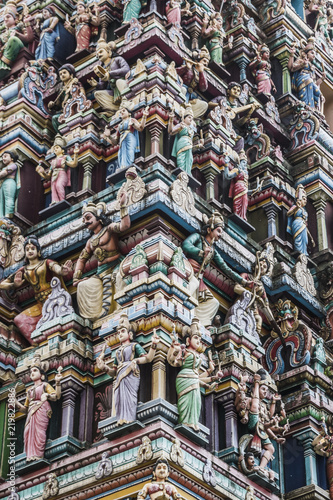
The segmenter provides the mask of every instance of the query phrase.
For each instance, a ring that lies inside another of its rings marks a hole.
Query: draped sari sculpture
[[[308,249],[307,251],[308,241],[308,237],[309,235],[313,245],[315,245],[314,241],[308,229],[308,213],[305,207],[307,203],[307,197],[306,192],[303,185],[299,184],[296,189],[295,195],[296,199],[296,204],[291,207],[287,213],[288,219],[287,232],[292,235],[294,244],[294,249],[304,255],[308,255]]]
[[[90,8],[84,0],[80,0],[77,4],[76,15],[72,21],[67,20],[64,24],[65,29],[75,36],[76,40],[76,52],[86,49],[89,49],[90,41],[91,37],[98,34],[98,27],[100,23],[99,9],[97,5],[95,4]]]

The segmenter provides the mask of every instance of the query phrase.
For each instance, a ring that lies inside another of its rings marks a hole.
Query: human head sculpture
[[[49,19],[51,17],[55,16],[55,11],[53,7],[51,6],[47,6],[43,8],[42,13],[44,19]]]
[[[69,64],[65,64],[59,68],[59,77],[62,82],[65,83],[72,79],[72,78],[76,76],[76,71],[73,65]]]
[[[41,248],[37,238],[35,235],[31,235],[25,239],[23,246],[24,246],[25,256],[27,262],[32,259],[36,257],[42,258],[41,257]]]
[[[118,340],[122,343],[128,340],[132,341],[134,337],[134,335],[136,331],[136,324],[129,321],[127,313],[122,313],[120,317],[118,326],[117,330],[117,334]]]
[[[164,458],[162,458],[157,460],[153,469],[153,479],[156,481],[165,481],[169,475],[170,468],[169,465],[168,460]]]
[[[6,165],[7,165],[18,160],[18,155],[13,151],[9,150],[5,150],[2,154],[2,162]]]
[[[193,318],[191,324],[191,326],[186,329],[186,333],[183,339],[185,342],[186,347],[191,347],[195,349],[196,350],[200,350],[202,345],[201,340],[201,332],[199,323],[199,319],[195,318]]]
[[[106,212],[106,204],[102,202],[95,204],[93,202],[89,202],[83,206],[82,212],[83,218],[82,216],[82,221],[89,230],[93,232],[96,227],[100,225],[102,226],[106,226],[110,224],[111,220],[107,217]]]
[[[273,246],[271,242],[266,244],[265,249],[257,252],[257,256],[255,268],[255,274],[259,274],[259,277],[268,276],[269,278],[272,274],[276,260],[274,257],[274,253],[275,251]]]
[[[189,104],[188,106],[186,106],[183,116],[183,122],[187,125],[191,125],[194,116],[192,108]]]
[[[296,189],[295,194],[296,200],[299,205],[303,207],[305,207],[307,203],[307,195],[305,190],[302,184],[299,184]]]
[[[88,10],[88,8],[86,2],[83,0],[79,0],[77,3],[77,12],[78,14],[82,14]]]
[[[308,60],[311,62],[313,62],[316,56],[315,43],[314,44],[315,40],[314,37],[309,37],[306,44],[303,49],[303,51],[306,55]]]
[[[240,84],[236,82],[230,82],[227,89],[227,94],[229,98],[237,99],[240,95],[242,90],[242,88]]]
[[[260,399],[266,399],[269,393],[269,376],[265,369],[261,368],[256,372],[259,376],[260,374],[261,379],[259,382],[259,395]]]
[[[253,453],[251,452],[246,452],[244,456],[245,462],[247,469],[251,471],[254,468],[255,464],[255,458]]]
[[[8,0],[6,4],[4,11],[4,16],[3,18],[5,26],[7,29],[12,27],[15,26],[17,19],[17,9],[15,0]]]
[[[66,139],[59,134],[56,135],[51,151],[53,152],[58,156],[62,154],[66,151],[67,143]]]
[[[219,212],[215,211],[214,211],[211,217],[209,219],[204,213],[203,220],[202,235],[205,236],[209,235],[215,239],[216,240],[221,239],[222,237],[222,233],[224,226],[224,222],[223,217]]]
[[[239,163],[241,167],[246,168],[247,168],[248,161],[247,156],[244,150],[242,149],[239,154]]]
[[[210,59],[211,59],[210,54],[206,46],[202,46],[204,47],[200,50],[198,57],[199,61],[206,66],[208,66]]]
[[[29,367],[29,371],[30,377],[33,382],[40,379],[41,381],[46,382],[47,380],[47,376],[46,372],[48,368],[48,364],[47,362],[43,362],[41,361],[41,357],[39,354],[35,354]]]
[[[122,120],[124,120],[130,117],[133,117],[134,113],[131,103],[124,99],[123,99],[119,109],[119,113]]]
[[[264,44],[259,47],[259,51],[258,51],[262,59],[268,60],[270,56],[270,51],[267,45],[265,44]]]
[[[116,43],[112,42],[107,43],[104,39],[100,39],[97,43],[96,50],[96,55],[100,62],[104,63],[111,59],[112,55],[116,48]]]

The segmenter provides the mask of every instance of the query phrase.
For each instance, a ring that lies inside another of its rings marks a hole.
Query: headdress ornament
[[[247,156],[244,149],[242,149],[239,154],[239,158],[240,162],[242,160],[247,160]]]
[[[210,60],[210,54],[206,46],[203,46],[199,53],[199,60],[205,58],[209,60]]]
[[[92,202],[89,202],[85,204],[82,209],[82,214],[89,212],[98,217],[103,213],[107,212],[106,211],[106,205],[104,202],[100,202],[96,204]]]
[[[67,143],[66,139],[59,134],[57,134],[54,141],[53,146],[53,147],[57,145],[61,147],[63,149],[65,149],[67,145]]]
[[[39,354],[35,354],[29,366],[29,369],[36,367],[40,370],[41,370],[45,372],[48,370],[49,364],[47,361],[41,361],[41,355]]]
[[[224,221],[223,217],[219,212],[215,211],[214,211],[211,217],[209,219],[204,213],[203,218],[203,220],[204,224],[212,229],[212,230],[217,227],[221,227],[224,228]]]
[[[307,196],[306,192],[303,185],[301,184],[299,184],[296,188],[295,192],[295,196],[296,200],[300,200],[304,195]]]
[[[17,16],[17,1],[15,0],[8,0],[4,9],[4,14],[11,14],[15,19]]]

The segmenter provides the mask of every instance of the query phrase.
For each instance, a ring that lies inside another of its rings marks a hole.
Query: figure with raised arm
[[[100,23],[99,8],[97,4],[93,4],[91,8],[87,4],[85,0],[78,0],[77,5],[76,14],[71,21],[67,20],[64,24],[65,29],[75,36],[76,40],[76,52],[89,48],[91,36],[98,34],[98,27]]]
[[[40,17],[36,15],[37,19],[37,31],[40,32],[40,37],[38,46],[35,53],[35,59],[38,60],[52,59],[54,57],[56,44],[60,37],[59,34],[59,18],[56,16],[54,8],[51,6],[45,6],[42,11],[42,16],[43,22],[40,27]]]
[[[153,481],[145,485],[142,490],[138,493],[137,500],[145,500],[149,498],[151,500],[184,500],[182,496],[178,493],[176,487],[172,484],[167,481],[170,471],[169,464],[167,460],[163,458],[157,460],[153,469]]]

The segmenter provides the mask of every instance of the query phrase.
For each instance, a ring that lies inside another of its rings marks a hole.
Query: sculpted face
[[[37,258],[38,256],[38,251],[37,247],[33,244],[32,243],[28,243],[25,247],[25,255],[28,260],[33,260]]]
[[[210,234],[215,241],[216,241],[222,238],[222,231],[223,233],[222,227],[219,226],[212,230],[210,230]]]
[[[201,338],[200,336],[195,334],[196,335],[192,335],[192,336],[189,340],[189,347],[190,347],[195,350],[198,350],[201,346]]]
[[[270,56],[270,53],[267,51],[263,51],[261,54],[261,58],[264,60],[268,60]]]
[[[193,119],[192,115],[186,115],[184,119],[184,123],[187,125],[191,125],[191,124],[193,120]]]
[[[237,98],[240,96],[241,91],[241,87],[237,85],[236,85],[232,87],[231,87],[228,92],[230,97]]]
[[[259,388],[259,395],[260,399],[265,399],[267,397],[268,393],[268,387],[265,385],[261,385]]]
[[[99,60],[104,63],[106,61],[111,57],[112,53],[111,51],[109,54],[105,47],[99,47],[97,50],[96,54]]]
[[[260,273],[261,275],[265,275],[267,273],[268,269],[268,268],[266,260],[262,259],[264,260],[260,260],[259,264],[260,268]]]
[[[247,456],[246,462],[249,469],[253,468],[255,464],[255,462],[254,455],[250,454],[252,455]]]
[[[155,476],[157,480],[164,480],[168,477],[169,473],[168,467],[166,463],[160,463],[156,466],[155,471]]]
[[[313,62],[316,56],[316,54],[315,50],[311,49],[313,50],[308,51],[307,53],[307,57],[310,62]]]
[[[79,14],[79,15],[84,13],[86,11],[85,6],[81,3],[80,2],[77,6],[77,14]]]
[[[2,163],[3,161],[4,165],[6,165],[10,164],[12,161],[11,155],[8,153],[4,153],[2,156]]]
[[[56,145],[54,146],[53,147],[54,153],[58,156],[62,154],[63,154],[64,151],[63,148],[60,147],[62,146]]]
[[[126,327],[122,327],[118,329],[117,334],[118,338],[120,343],[123,343],[129,340],[130,340],[130,335],[128,330]]]
[[[87,212],[83,214],[82,221],[84,224],[89,230],[94,231],[100,225],[100,221],[97,219],[95,215],[90,212]]]
[[[43,8],[42,13],[44,19],[49,19],[51,16],[51,14],[48,9],[44,9]]]
[[[120,109],[120,115],[122,119],[127,119],[130,115],[129,111],[125,108],[124,107]]]
[[[14,26],[15,26],[15,19],[12,14],[8,13],[4,15],[4,23],[6,27],[6,28],[10,28]]]
[[[61,71],[60,69],[59,76],[60,79],[63,83],[67,83],[72,77],[72,76],[67,69],[62,69]]]
[[[40,380],[41,380],[42,375],[38,367],[31,367],[30,370],[30,377],[33,382]]]

